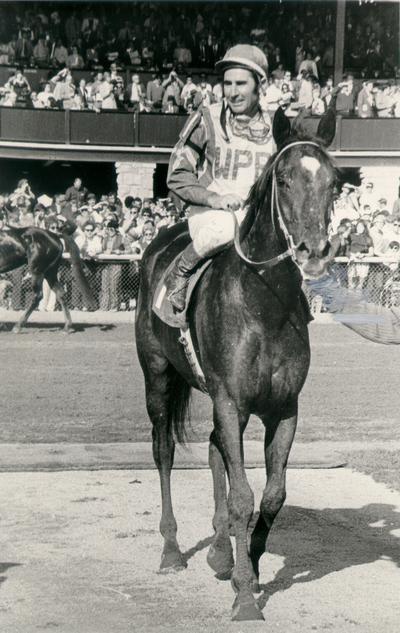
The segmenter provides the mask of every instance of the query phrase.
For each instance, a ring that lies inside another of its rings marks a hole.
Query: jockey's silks
[[[208,107],[203,107],[193,114],[180,134],[180,138],[171,156],[168,178],[168,186],[186,203],[191,205],[210,206],[210,199],[215,192],[219,195],[236,194],[245,201],[252,185],[259,176],[268,160],[275,149],[270,118],[267,112],[259,110],[254,117],[247,119],[242,115],[236,123],[228,109],[223,128],[221,124],[221,114],[224,104],[219,102]]]

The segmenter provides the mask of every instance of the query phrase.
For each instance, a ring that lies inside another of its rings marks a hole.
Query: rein
[[[258,262],[250,259],[243,253],[240,242],[240,228],[235,214],[233,210],[231,211],[234,223],[234,243],[235,249],[240,258],[248,264],[255,266],[273,266],[290,256],[294,261],[294,241],[285,224],[280,207],[278,195],[278,189],[276,179],[276,166],[283,153],[290,148],[301,145],[312,145],[318,147],[317,143],[310,141],[295,141],[285,146],[276,156],[272,164],[272,179],[271,202],[271,218],[273,227],[275,226],[274,219],[274,210],[276,209],[279,225],[284,235],[288,247],[285,251],[270,259]]]

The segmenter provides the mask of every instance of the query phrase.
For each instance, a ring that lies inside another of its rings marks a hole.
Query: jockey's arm
[[[235,194],[221,196],[209,190],[199,182],[199,171],[203,164],[207,140],[207,131],[200,112],[196,112],[188,122],[181,134],[180,139],[173,150],[170,161],[167,179],[168,188],[187,204],[197,206],[203,206],[216,209],[236,209],[240,207],[243,201]]]

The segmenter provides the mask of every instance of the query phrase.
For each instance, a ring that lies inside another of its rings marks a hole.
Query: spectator
[[[179,40],[173,54],[173,59],[175,63],[183,66],[187,66],[191,65],[192,59],[192,55],[190,49],[184,45],[183,41]]]
[[[386,216],[379,213],[373,217],[372,226],[370,231],[370,235],[372,239],[373,243],[373,251],[375,256],[382,257],[385,252],[389,242],[387,235],[386,222]]]
[[[167,104],[163,107],[162,112],[166,114],[178,114],[179,112],[179,108],[175,101],[175,100],[174,96],[170,95],[171,96],[168,96]]]
[[[79,54],[77,46],[72,46],[66,62],[66,66],[70,69],[79,69],[84,67],[84,62],[82,56]]]
[[[14,191],[9,198],[9,203],[12,205],[16,204],[17,200],[21,198],[23,199],[23,204],[25,204],[29,209],[35,199],[35,195],[32,191],[28,181],[25,177],[18,182],[17,187]]]
[[[393,87],[389,85],[378,87],[375,97],[375,105],[378,117],[383,118],[392,117],[394,114],[395,100]]]
[[[312,103],[313,97],[312,90],[313,92],[313,86],[312,77],[304,71],[302,71],[299,82],[299,87],[298,100],[297,107],[306,109],[310,108]]]
[[[51,80],[55,84],[53,92],[54,98],[59,107],[66,109],[70,108],[73,104],[73,100],[75,93],[75,88],[72,77],[71,72],[67,69],[63,69]]]
[[[15,58],[18,63],[29,65],[31,59],[33,54],[33,48],[29,38],[30,38],[30,34],[28,30],[23,29],[16,43],[15,48]]]
[[[164,89],[162,86],[161,76],[158,72],[157,74],[153,75],[153,79],[148,82],[146,89],[146,95],[147,101],[152,110],[157,111],[161,111],[162,104],[162,100]]]
[[[111,81],[110,73],[106,72],[103,75],[103,80],[100,84],[97,95],[97,100],[101,102],[101,109],[111,109],[113,110],[117,108],[114,92],[113,85]]]
[[[36,65],[41,68],[47,67],[49,63],[49,49],[46,41],[44,37],[40,37],[37,43],[33,49],[33,60]]]
[[[101,278],[100,309],[103,310],[117,311],[120,307],[121,301],[121,290],[120,286],[121,276],[121,269],[120,265],[110,263],[103,267]],[[118,224],[114,219],[106,223],[106,230],[102,242],[103,253],[108,254],[119,254],[125,250],[126,244],[118,230]]]
[[[371,256],[374,254],[373,243],[368,231],[368,228],[362,220],[358,220],[355,225],[354,229],[350,234],[349,254],[350,258],[350,262],[348,268],[348,282],[349,288],[355,289],[359,289],[363,288],[369,272],[369,263],[360,263],[359,260],[367,256]]]
[[[315,83],[313,87],[313,93],[312,91],[313,98],[311,106],[311,111],[312,115],[321,116],[325,113],[325,103],[321,97],[321,89],[319,84]]]
[[[343,183],[340,195],[334,203],[334,208],[332,216],[332,225],[333,231],[336,231],[338,227],[344,219],[351,221],[355,221],[360,218],[358,201],[354,194],[355,187],[349,183]]]
[[[310,51],[308,51],[304,60],[300,63],[298,71],[299,75],[304,70],[306,73],[315,77],[318,79],[318,73],[317,64],[315,60],[313,59],[312,54]]]
[[[360,208],[365,207],[363,206],[368,205],[374,213],[378,206],[378,199],[376,194],[374,190],[374,183],[370,181],[367,181],[364,186],[360,188],[360,194],[358,199],[358,203]]]
[[[75,178],[73,185],[66,190],[65,195],[65,201],[67,202],[74,201],[78,207],[85,202],[88,192],[86,188],[82,186],[82,180],[79,178]]]
[[[146,249],[155,237],[156,231],[154,224],[151,222],[146,222],[143,227],[143,231],[141,239],[135,244],[139,249],[141,256],[145,251]]]
[[[58,68],[64,67],[67,63],[68,56],[68,52],[67,48],[63,45],[62,41],[59,37],[56,42],[57,43],[53,43],[50,55],[50,61],[52,65]]]
[[[40,105],[36,107],[48,108],[53,108],[56,104],[50,83],[46,83],[44,86],[42,91],[37,94],[37,103]]]
[[[129,66],[140,66],[142,62],[140,51],[138,44],[133,40],[130,45],[126,50],[124,62]]]
[[[358,116],[362,118],[374,117],[375,108],[375,104],[374,85],[372,80],[368,79],[368,80],[363,81],[363,89],[359,92],[357,100],[357,106]]]
[[[163,99],[162,103],[164,108],[166,108],[168,103],[168,97],[170,96],[174,97],[175,102],[178,108],[181,104],[180,94],[183,87],[183,83],[178,77],[175,71],[171,71],[167,79],[163,83],[162,85],[164,89]]]
[[[272,112],[276,111],[280,105],[283,95],[280,87],[281,83],[279,77],[274,77],[272,82],[267,88],[264,95],[260,97],[260,103],[262,107]]]
[[[185,83],[180,94],[182,105],[186,109],[188,101],[192,99],[194,94],[198,91],[198,86],[194,83],[191,75],[187,75]]]
[[[9,88],[13,88],[16,94],[16,100],[17,104],[26,105],[27,99],[31,91],[31,89],[28,81],[19,68],[13,76],[12,75],[4,87]]]
[[[80,250],[82,258],[93,258],[102,252],[102,243],[100,237],[95,234],[95,223],[90,221],[89,221],[84,224],[82,233],[76,237],[75,241]]]
[[[331,102],[334,95],[333,78],[331,75],[330,77],[328,77],[325,84],[322,88],[321,93],[321,97],[325,103],[325,109],[328,108]]]
[[[137,112],[142,110],[145,94],[144,86],[140,81],[139,74],[133,74],[132,77],[131,83],[127,86],[126,99],[127,102],[134,112]]]
[[[339,114],[344,115],[348,115],[353,113],[354,109],[354,95],[351,83],[346,82],[348,81],[343,81],[338,84],[338,89],[336,92],[336,110]]]

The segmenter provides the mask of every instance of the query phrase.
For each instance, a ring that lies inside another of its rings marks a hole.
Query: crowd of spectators
[[[16,64],[19,68],[2,87],[0,106],[26,105],[40,108],[109,109],[126,109],[172,113],[193,111],[203,102],[207,103],[221,98],[221,84],[210,84],[205,73],[195,82],[190,68],[211,69],[233,43],[254,43],[267,54],[271,76],[265,103],[273,108],[279,103],[296,110],[304,106],[319,115],[336,91],[339,112],[386,116],[399,115],[399,88],[394,82],[399,78],[397,37],[392,6],[354,7],[347,13],[346,26],[349,42],[345,56],[349,66],[355,68],[362,81],[354,81],[354,74],[349,74],[334,88],[331,77],[333,68],[336,3],[285,2],[264,4],[188,3],[183,4],[151,3],[76,5],[49,2],[44,4],[13,3],[0,9],[0,64]],[[22,69],[28,66],[52,69],[38,91],[32,91]],[[90,79],[74,80],[74,69],[91,69]],[[152,79],[144,85],[139,73],[144,70],[152,72]]]
[[[50,81],[44,82],[39,92],[32,91],[27,78],[21,69],[16,70],[0,90],[0,105],[10,107],[30,107],[44,109],[53,109],[57,108],[79,110],[111,110],[149,112],[162,112],[168,114],[190,114],[202,104],[209,105],[222,99],[222,82],[209,83],[207,75],[203,72],[196,81],[189,73],[181,79],[175,70],[163,74],[155,73],[145,86],[139,73],[133,73],[129,82],[126,86],[124,76],[114,61],[107,72],[95,72],[88,82],[83,78],[74,83],[72,70],[63,69],[51,77]],[[300,63],[298,75],[294,75],[281,64],[270,74],[269,83],[261,100],[262,107],[272,112],[281,105],[289,116],[294,116],[304,109],[311,114],[321,116],[333,100],[337,113],[347,116],[356,115],[360,117],[400,117],[400,85],[394,81],[375,82],[371,79],[356,80],[352,74],[346,74],[338,85],[334,86],[332,76],[322,83],[318,77],[318,72],[312,59],[306,59]]]
[[[138,273],[138,261],[124,267],[117,263],[118,256],[134,255],[139,260],[147,247],[159,232],[179,222],[186,215],[168,198],[143,198],[128,195],[122,202],[114,192],[98,196],[88,191],[79,177],[65,192],[50,196],[44,194],[35,196],[27,180],[22,178],[13,192],[0,195],[0,228],[36,226],[56,232],[67,222],[75,228],[73,236],[85,263],[91,284],[96,291],[99,309],[116,311],[135,307],[135,296],[131,287],[137,287]],[[399,274],[400,254],[400,180],[397,200],[391,201],[375,194],[376,185],[361,175],[361,186],[344,183],[335,199],[330,228],[330,238],[337,248],[336,256],[346,258],[348,265],[340,268],[341,274],[346,271],[346,282],[350,288],[369,288],[376,299],[388,280]],[[17,310],[24,306],[24,293],[29,290],[23,269],[17,269],[0,278],[0,303],[4,303],[4,293],[8,290],[8,305]],[[82,309],[84,305],[81,295],[65,274],[62,281],[69,294],[68,301],[71,308]],[[42,309],[54,309],[55,298],[47,287]],[[371,265],[371,257],[384,258],[385,264]]]
[[[330,232],[331,240],[337,247],[336,256],[348,258],[347,281],[349,287],[355,289],[368,289],[375,298],[385,288],[385,284],[395,276],[400,280],[399,264],[400,260],[400,179],[397,199],[390,205],[387,198],[378,196],[375,191],[375,183],[363,177],[361,186],[357,187],[349,183],[344,183],[338,196],[335,201],[331,222]],[[371,257],[379,257],[386,260],[386,264],[379,266],[371,266]]]
[[[170,198],[144,198],[127,196],[122,202],[114,192],[97,196],[86,189],[77,177],[74,182],[65,192],[50,196],[43,194],[36,197],[26,179],[21,179],[13,193],[0,195],[0,228],[37,226],[58,233],[66,222],[75,230],[73,236],[85,263],[91,284],[97,294],[98,308],[105,310],[129,309],[135,302],[133,288],[132,278],[138,275],[137,262],[132,262],[132,266],[123,267],[110,261],[101,265],[107,258],[113,260],[119,256],[135,255],[138,260],[157,233],[179,221],[181,215]],[[25,291],[29,291],[29,284],[24,284],[24,269],[17,269],[0,278],[0,303],[5,287],[9,290],[9,306],[16,310],[23,309]],[[78,309],[85,307],[80,294],[69,277],[62,280],[69,293],[68,300],[70,307]],[[42,306],[54,308],[55,298],[47,289],[46,300]]]

